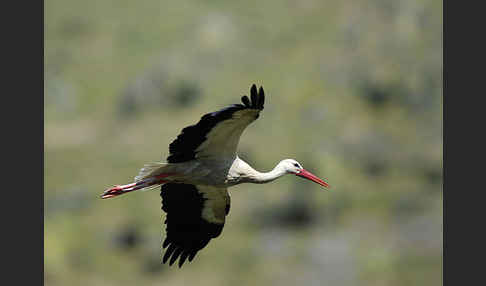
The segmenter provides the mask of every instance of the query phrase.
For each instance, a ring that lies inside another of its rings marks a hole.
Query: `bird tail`
[[[143,165],[145,166],[140,170],[138,175],[134,178],[134,183],[123,185],[116,185],[113,187],[104,191],[101,195],[101,199],[110,198],[123,194],[137,190],[157,187],[159,185],[168,182],[166,178],[174,174],[169,173],[164,173],[164,168],[169,164],[163,163],[151,163]]]
[[[164,172],[165,167],[169,166],[168,165],[167,163],[153,162],[154,163],[149,163],[145,164],[141,170],[140,170],[138,175],[134,178],[134,182],[137,182],[147,178]]]

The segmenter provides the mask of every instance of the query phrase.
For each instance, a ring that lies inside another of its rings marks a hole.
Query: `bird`
[[[179,258],[179,268],[187,261],[191,262],[199,251],[205,247],[211,239],[218,237],[222,232],[226,218],[230,210],[230,197],[227,188],[244,183],[262,184],[271,182],[287,174],[292,174],[309,180],[329,189],[328,183],[302,167],[300,163],[293,159],[283,159],[270,172],[258,172],[238,156],[237,147],[241,136],[246,127],[259,118],[260,112],[264,109],[265,97],[263,86],[258,89],[254,83],[250,88],[250,97],[245,95],[241,97],[242,104],[234,104],[214,112],[204,114],[196,124],[185,127],[169,146],[169,155],[165,162],[157,162],[145,164],[131,184],[117,185],[104,191],[100,197],[104,199],[111,198],[137,190],[146,190],[161,187],[160,195],[162,199],[162,209],[166,214],[166,237],[161,246],[165,251],[162,261],[172,266]]]

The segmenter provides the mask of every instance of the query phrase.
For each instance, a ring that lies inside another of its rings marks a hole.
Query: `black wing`
[[[257,119],[261,110],[263,110],[265,97],[263,87],[259,88],[258,92],[255,84],[253,84],[250,90],[250,100],[246,95],[242,97],[242,104],[235,104],[215,112],[209,113],[204,115],[197,124],[186,127],[169,146],[170,156],[166,159],[170,163],[178,163],[192,160],[196,158],[204,157],[223,156],[232,156],[236,153],[236,149],[241,135],[245,128],[252,122]]]
[[[180,268],[186,260],[192,261],[198,251],[205,247],[211,239],[219,236],[224,226],[225,218],[229,211],[230,199],[226,188],[219,188],[187,184],[168,183],[161,186],[162,208],[167,214],[165,222],[166,226],[166,238],[163,243],[163,249],[167,248],[163,257],[163,263],[165,263],[170,259],[169,263],[170,267],[180,256],[179,263]]]

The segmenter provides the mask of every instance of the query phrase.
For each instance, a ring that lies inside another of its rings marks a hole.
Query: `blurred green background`
[[[44,276],[45,285],[404,285],[442,285],[442,163],[442,2],[438,0],[294,1],[118,1],[98,0],[75,1],[45,0],[44,97]],[[332,187],[330,191],[293,176],[287,176],[267,185],[242,185],[231,188],[232,205],[223,234],[200,252],[194,261],[180,269],[161,264],[161,242],[166,233],[158,190],[130,194],[109,200],[99,200],[99,194],[111,185],[129,183],[146,162],[166,160],[169,144],[185,126],[196,123],[203,114],[239,101],[241,95],[248,94],[251,83],[264,86],[267,96],[265,109],[260,118],[246,130],[240,143],[240,156],[260,171],[269,171],[283,158],[295,158],[308,170],[328,180]]]

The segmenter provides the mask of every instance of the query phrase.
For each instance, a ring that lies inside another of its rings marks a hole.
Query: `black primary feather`
[[[253,84],[250,90],[251,101],[252,101],[251,107],[253,108],[257,108],[258,98],[257,89],[255,84]]]
[[[259,101],[258,105],[259,109],[263,109],[264,108],[264,104],[265,98],[263,87],[261,86],[259,89]]]
[[[251,108],[251,104],[249,98],[245,95],[244,97],[243,95],[241,99],[245,106],[249,108],[250,106]]]
[[[167,213],[166,218],[166,231],[167,235],[163,245],[164,250],[168,246],[163,257],[163,263],[169,262],[170,267],[180,256],[179,263],[179,268],[183,265],[187,258],[190,262],[199,251],[207,245],[212,238],[216,238],[221,234],[224,224],[218,224],[209,222],[202,218],[202,212],[205,199],[196,186],[188,184],[167,183],[161,186],[162,210]],[[229,205],[227,209],[229,212]]]

